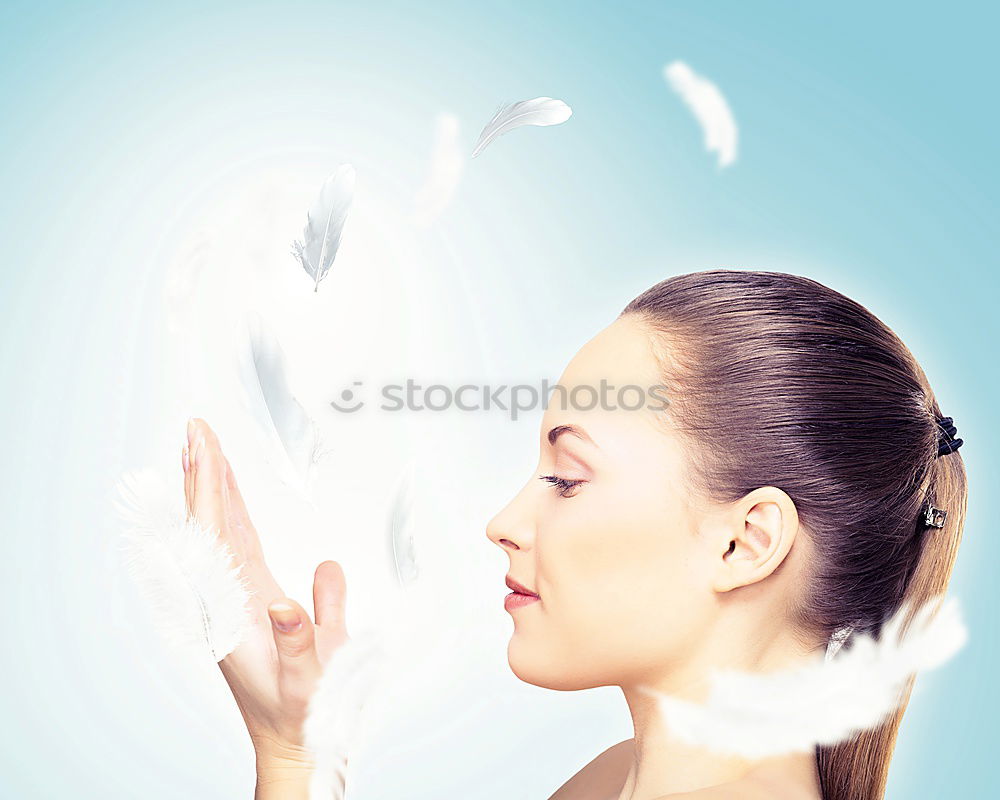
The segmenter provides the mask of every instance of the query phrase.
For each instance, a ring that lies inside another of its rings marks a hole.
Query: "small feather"
[[[348,164],[339,166],[327,179],[307,216],[307,222],[301,238],[293,243],[293,253],[314,282],[314,292],[318,290],[318,284],[328,273],[336,257],[347,216],[353,197],[356,177],[354,168]]]
[[[738,129],[732,112],[723,94],[714,83],[693,71],[687,64],[681,61],[675,61],[664,67],[664,78],[679,95],[698,121],[703,130],[705,146],[709,152],[718,151],[718,166],[722,168],[735,163],[737,154]]]
[[[415,194],[413,220],[418,227],[426,227],[441,215],[451,202],[457,190],[464,165],[464,156],[459,146],[460,122],[454,114],[442,113],[437,116],[433,150],[425,182]]]
[[[349,756],[358,744],[362,731],[362,712],[375,687],[385,676],[387,652],[383,648],[381,635],[375,631],[356,638],[350,638],[337,648],[325,665],[317,687],[310,699],[303,732],[306,747],[314,754],[314,768],[310,783],[309,797],[313,800],[343,800],[347,781]]]
[[[317,426],[293,394],[289,384],[284,353],[277,339],[258,314],[250,313],[247,317],[247,333],[249,344],[249,356],[241,366],[242,380],[253,412],[259,423],[265,430],[276,435],[289,462],[304,487],[312,474],[312,466],[319,458],[321,442]]]
[[[406,467],[398,484],[390,516],[389,537],[393,555],[393,561],[398,582],[403,585],[417,578],[419,572],[416,561],[414,535],[414,517],[413,510],[416,475],[412,460]]]
[[[150,605],[156,626],[171,645],[205,647],[215,662],[221,661],[244,640],[251,627],[249,579],[243,576],[230,549],[211,528],[200,525],[194,518],[186,520],[173,501],[166,485],[151,469],[123,474],[117,485],[118,495],[113,502],[124,524],[120,549],[126,570]]]
[[[562,123],[569,119],[572,113],[571,108],[563,101],[547,97],[541,97],[513,103],[501,107],[483,129],[472,153],[473,159],[497,137],[515,128],[526,125],[547,126]]]
[[[310,787],[310,800],[343,800],[352,758],[356,765],[399,712],[401,676],[443,644],[442,636],[451,640],[441,628],[432,600],[436,592],[419,592],[419,582],[412,582],[385,597],[384,613],[379,621],[360,636],[348,638],[326,663],[314,694],[310,699],[303,729],[306,746],[313,752],[315,768]],[[444,648],[451,653],[455,646],[450,640]]]
[[[684,700],[641,686],[641,690],[657,698],[667,727],[680,739],[715,751],[733,753],[748,758],[759,758],[791,752],[807,752],[818,744],[828,746],[847,739],[862,730],[877,726],[900,705],[907,680],[917,671],[941,665],[964,645],[968,635],[954,597],[944,602],[935,616],[933,612],[941,598],[932,598],[916,612],[904,635],[899,635],[912,604],[906,603],[886,622],[878,640],[867,634],[859,635],[828,660],[822,657],[800,669],[763,674],[724,670],[713,670],[709,695],[704,705]]]

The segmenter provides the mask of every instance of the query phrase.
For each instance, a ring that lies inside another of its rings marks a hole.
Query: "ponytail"
[[[623,310],[650,325],[657,336],[665,384],[674,387],[675,428],[699,457],[689,462],[693,490],[719,503],[733,502],[759,486],[779,486],[793,499],[813,550],[809,578],[789,612],[792,628],[819,649],[844,628],[874,635],[906,600],[916,601],[902,628],[908,628],[916,610],[945,591],[954,565],[964,522],[967,493],[966,473],[949,420],[943,420],[924,372],[901,340],[863,305],[815,281],[786,273],[736,270],[711,270],[672,277],[645,291]],[[900,707],[881,724],[835,746],[815,748],[824,800],[881,800],[900,722],[914,683],[913,677],[903,688]],[[925,526],[926,503],[947,511],[943,528]]]
[[[924,527],[922,514],[916,523],[919,550],[916,566],[903,591],[902,601],[913,601],[913,611],[933,598],[945,592],[951,576],[963,530],[967,504],[967,476],[962,458],[955,454],[946,454],[937,458],[931,472],[928,502],[948,512],[942,528]],[[861,732],[850,739],[833,746],[816,746],[816,756],[823,800],[880,800],[884,796],[890,763],[900,725],[916,679],[915,674],[905,684],[899,706],[881,725]]]

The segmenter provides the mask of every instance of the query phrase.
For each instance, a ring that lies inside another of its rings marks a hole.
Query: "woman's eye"
[[[582,480],[576,480],[560,478],[554,475],[546,475],[539,478],[552,484],[556,489],[558,494],[563,497],[571,497],[576,493],[572,491],[580,484],[585,482]]]

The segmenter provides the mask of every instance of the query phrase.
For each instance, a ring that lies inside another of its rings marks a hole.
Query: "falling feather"
[[[241,367],[242,379],[252,411],[262,429],[277,436],[284,454],[302,485],[306,486],[313,473],[313,467],[320,455],[320,436],[316,425],[296,398],[289,385],[285,357],[279,342],[257,313],[247,315],[247,334],[249,349]]]
[[[353,197],[355,182],[355,170],[350,164],[342,164],[325,181],[315,202],[308,214],[301,240],[294,241],[292,251],[305,270],[314,279],[314,292],[318,291],[318,284],[328,273],[337,255],[345,222]]]
[[[393,562],[398,582],[402,585],[414,580],[419,573],[416,561],[414,537],[414,488],[416,477],[414,465],[412,461],[407,464],[398,484],[390,516],[389,537],[393,555]]]
[[[362,760],[379,735],[395,725],[401,705],[407,699],[399,693],[408,689],[405,676],[431,652],[440,650],[451,655],[455,648],[453,633],[439,625],[440,615],[435,612],[438,589],[412,583],[385,596],[382,618],[359,636],[350,637],[332,655],[323,668],[322,674],[308,705],[303,731],[306,747],[313,753],[314,769],[309,795],[311,800],[343,800],[345,786],[351,784],[348,775],[352,765]]]
[[[335,650],[325,665],[317,687],[310,699],[303,729],[305,745],[313,754],[314,766],[309,792],[310,800],[343,800],[347,783],[348,763],[351,753],[360,743],[363,710],[377,684],[385,678],[386,655],[379,632],[370,632],[356,638],[349,638]]]
[[[199,229],[193,235],[192,239],[168,269],[165,277],[164,298],[167,310],[167,322],[171,335],[175,335],[190,325],[188,318],[193,312],[193,299],[211,258],[212,248],[208,233],[203,229]]]
[[[458,187],[466,158],[459,145],[460,124],[457,116],[450,113],[442,113],[437,116],[434,143],[426,180],[414,196],[414,206],[413,221],[420,228],[426,227],[441,215],[451,202]]]
[[[515,128],[526,125],[545,126],[558,124],[567,121],[572,113],[571,108],[563,101],[547,97],[541,97],[513,103],[501,107],[483,129],[472,153],[473,159],[497,137]]]
[[[679,95],[698,121],[703,130],[705,146],[708,151],[717,151],[719,169],[735,163],[737,154],[738,129],[732,112],[724,96],[718,87],[708,79],[696,73],[683,61],[674,61],[663,68],[664,78]]]
[[[765,675],[720,669],[713,672],[708,700],[702,704],[676,698],[643,686],[639,688],[658,699],[660,710],[669,729],[686,742],[748,758],[759,758],[791,752],[808,752],[817,744],[828,746],[847,739],[859,731],[877,726],[901,704],[909,677],[919,670],[937,667],[957,652],[968,639],[955,597],[947,599],[936,615],[932,614],[941,597],[928,601],[915,613],[903,636],[899,636],[912,604],[906,603],[884,624],[878,641],[868,634],[857,635],[831,659],[823,657],[799,669]]]
[[[149,469],[123,474],[117,485],[118,496],[112,501],[124,524],[120,549],[126,570],[151,608],[155,624],[170,645],[205,649],[215,662],[221,661],[244,640],[251,627],[249,579],[241,574],[231,550],[212,528],[200,525],[194,518],[185,519],[180,508],[173,505],[167,484]]]

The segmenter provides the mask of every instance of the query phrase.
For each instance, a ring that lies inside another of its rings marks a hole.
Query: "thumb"
[[[279,689],[282,697],[307,703],[321,673],[321,666],[316,652],[314,627],[307,612],[296,602],[288,598],[281,598],[271,603],[268,608],[279,663]]]

